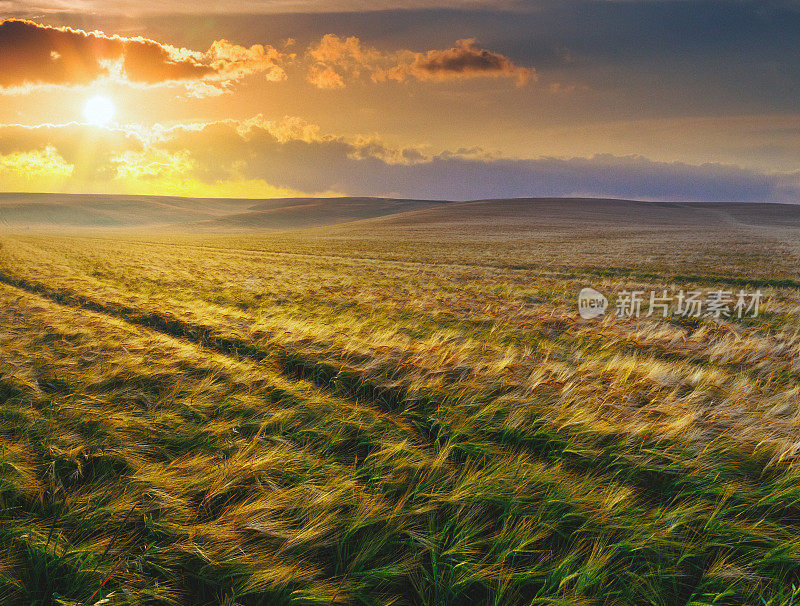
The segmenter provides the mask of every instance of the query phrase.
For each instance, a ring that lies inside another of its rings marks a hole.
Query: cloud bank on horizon
[[[563,10],[568,4],[586,11],[606,11],[624,27],[640,27],[629,15],[647,16],[655,4],[667,29],[691,28],[684,9],[659,0],[628,3],[568,0],[557,8],[550,2],[513,2],[500,6],[472,2],[410,3],[407,11],[382,14],[380,19],[397,21],[399,33],[381,33],[375,16],[331,3],[328,10],[351,10],[352,16],[332,15],[327,32],[300,15],[273,18],[286,35],[263,40],[233,2],[223,3],[228,20],[196,17],[193,26],[168,38],[148,19],[109,20],[105,27],[75,17],[71,11],[123,9],[123,2],[66,1],[42,7],[34,2],[11,0],[0,4],[0,190],[131,193],[209,196],[366,195],[459,200],[496,197],[587,196],[689,201],[800,202],[800,110],[797,99],[758,100],[769,91],[743,91],[740,100],[722,96],[736,74],[717,80],[706,78],[704,97],[695,79],[713,65],[717,72],[742,66],[719,61],[738,53],[722,35],[663,51],[642,43],[639,51],[610,50],[616,29],[606,21],[598,22],[596,39],[587,38]],[[769,64],[776,95],[800,88],[800,60],[776,53],[797,42],[751,52],[748,61]],[[780,29],[797,9],[791,2],[762,5],[760,25],[746,21],[748,2],[735,3],[742,14],[727,27]],[[119,123],[102,125],[80,122],[82,103],[99,94],[119,105]],[[534,21],[553,21],[537,36],[497,25]],[[675,83],[673,65],[659,66],[692,55],[697,74],[686,72]],[[731,20],[730,13],[716,13],[725,1],[709,0],[697,16]],[[424,16],[442,19],[442,34],[425,34]],[[22,13],[34,19],[2,18],[4,13]],[[277,6],[264,1],[256,6],[267,13]],[[139,3],[142,14],[158,5]],[[48,22],[54,12],[66,15]]]
[[[347,195],[459,200],[502,197],[608,197],[650,200],[757,202],[794,202],[800,195],[800,173],[765,174],[736,166],[656,162],[640,156],[620,157],[600,154],[589,158],[558,158],[516,159],[493,157],[476,148],[432,154],[416,148],[394,148],[374,139],[353,139],[321,134],[318,128],[294,117],[274,122],[258,116],[248,120],[184,125],[143,131],[139,129],[88,127],[77,123],[36,127],[0,126],[0,174],[5,174],[6,184],[12,191],[38,191],[30,186],[44,183],[46,191],[188,195],[187,191],[200,196],[238,196]]]

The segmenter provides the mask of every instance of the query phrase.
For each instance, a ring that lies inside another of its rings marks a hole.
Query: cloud
[[[309,68],[307,79],[310,83],[319,89],[328,90],[343,88],[345,87],[344,79],[339,73],[329,66],[323,66],[315,65]]]
[[[88,32],[66,27],[52,27],[24,20],[0,20],[0,55],[4,59],[0,66],[0,90],[11,91],[41,86],[63,86],[86,85],[103,78],[111,79],[136,85],[153,85],[181,82],[194,87],[195,95],[224,93],[231,84],[250,74],[263,73],[267,80],[275,81],[287,78],[281,65],[290,57],[270,46],[255,45],[248,48],[223,40],[215,41],[205,53],[164,44],[142,37],[109,36],[99,31]]]
[[[128,151],[144,151],[149,143],[138,134],[121,129],[111,129],[92,127],[75,123],[60,125],[44,125],[36,127],[9,125],[0,127],[0,157],[22,157],[28,153],[39,153],[48,150],[49,166],[60,166],[58,173],[63,173],[62,167],[68,166],[71,181],[83,184],[107,180],[113,175],[113,167],[110,160],[114,155]],[[6,174],[0,181],[0,190],[13,191],[12,186],[6,182],[10,175]],[[43,189],[47,184],[43,183],[38,186]]]
[[[403,81],[410,75],[420,80],[433,80],[437,81],[481,77],[505,77],[515,79],[518,85],[523,85],[530,79],[536,79],[535,69],[516,66],[508,57],[501,54],[478,48],[475,39],[462,39],[457,41],[455,46],[449,49],[429,51],[425,53],[413,53],[413,62],[400,64],[389,71],[388,78]]]
[[[322,134],[317,126],[295,117],[272,122],[258,116],[244,121],[231,120],[155,128],[151,130],[109,129],[72,124],[37,127],[0,126],[0,189],[34,191],[45,186],[55,191],[153,193],[262,197],[295,193],[367,195],[460,200],[502,197],[556,197],[585,196],[674,201],[800,202],[800,173],[765,173],[729,165],[656,162],[643,157],[599,155],[589,158],[510,159],[494,156],[473,148],[432,155],[423,149],[390,147],[375,137],[348,138]]]
[[[217,40],[204,52],[178,47],[141,37],[126,37],[64,27],[54,27],[20,19],[0,20],[0,55],[5,59],[0,65],[0,92],[20,92],[43,86],[82,86],[104,79],[143,87],[180,83],[191,97],[212,97],[229,93],[233,84],[252,74],[262,74],[266,80],[275,82],[287,79],[286,66],[297,57],[269,45],[258,44],[247,47],[223,39]],[[365,45],[356,37],[341,38],[329,33],[307,49],[304,59],[307,65],[307,80],[319,89],[344,88],[348,82],[364,77],[376,82],[417,80],[422,81],[440,81],[482,77],[511,78],[520,86],[535,76],[534,69],[517,66],[507,56],[477,47],[474,39],[459,40],[452,48],[421,53],[405,50],[383,52]]]
[[[35,180],[48,176],[67,177],[72,174],[73,167],[60,156],[52,146],[46,146],[44,149],[24,152],[15,152],[0,156],[0,175],[9,174],[16,176],[22,176]]]
[[[341,38],[333,34],[326,34],[317,44],[309,46],[307,54],[312,62],[306,77],[310,83],[321,89],[343,88],[348,80],[356,80],[364,76],[375,82],[395,81],[402,82],[412,78],[421,81],[441,81],[483,77],[511,78],[520,86],[537,77],[534,69],[515,65],[512,60],[501,54],[477,47],[475,39],[459,39],[453,48],[418,52],[403,49],[392,52],[383,52],[363,44],[358,37]]]
[[[212,69],[217,78],[225,80],[237,80],[245,76],[255,73],[263,73],[268,81],[278,81],[286,79],[286,74],[281,64],[291,57],[271,46],[258,44],[247,47],[241,46],[222,39],[214,42],[208,52],[204,55],[203,59]]]
[[[359,78],[365,74],[370,76],[373,81],[385,80],[385,70],[389,68],[395,60],[392,54],[385,54],[373,48],[363,45],[358,37],[353,36],[345,38],[341,38],[334,34],[325,34],[319,42],[308,47],[307,52],[308,58],[312,63],[308,70],[307,80],[316,87],[322,89],[331,89],[344,88],[346,84],[345,77],[351,81]]]
[[[374,48],[363,46],[359,38],[354,36],[342,38],[334,34],[325,34],[318,44],[310,46],[308,52],[311,57],[319,63],[332,65],[355,70],[361,68],[374,69],[379,62],[386,60],[384,54]]]

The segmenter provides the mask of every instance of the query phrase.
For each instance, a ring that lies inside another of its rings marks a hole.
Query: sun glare
[[[113,120],[115,112],[115,107],[112,101],[107,96],[97,95],[86,101],[84,106],[83,115],[87,123],[98,126],[107,126]]]

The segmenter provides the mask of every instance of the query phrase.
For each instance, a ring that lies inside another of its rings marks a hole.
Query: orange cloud
[[[313,62],[307,74],[308,81],[318,88],[327,89],[341,88],[345,86],[345,77],[352,80],[367,74],[373,82],[384,82],[388,80],[405,81],[410,77],[420,81],[440,81],[482,77],[502,77],[514,79],[518,85],[523,85],[530,80],[536,78],[535,69],[516,66],[512,60],[501,54],[477,47],[474,39],[458,40],[453,48],[438,50],[431,50],[423,53],[406,50],[384,53],[374,48],[363,45],[358,37],[341,38],[331,33],[323,37],[318,44],[309,47],[308,56]]]
[[[368,70],[376,69],[380,63],[386,60],[386,56],[374,48],[362,46],[360,39],[354,36],[343,39],[334,34],[325,34],[317,45],[309,48],[309,55],[320,64],[337,66],[358,72],[361,67]]]
[[[333,89],[344,88],[345,84],[342,75],[330,67],[317,66],[313,66],[309,69],[308,76],[308,81],[316,87],[320,89]]]
[[[535,70],[517,66],[507,57],[502,54],[478,48],[475,39],[463,39],[457,41],[454,47],[442,50],[432,50],[425,53],[413,53],[413,62],[398,65],[389,71],[388,78],[402,81],[409,75],[421,80],[446,80],[481,77],[503,77],[515,79],[518,85],[524,85],[528,80],[536,77]]]
[[[267,80],[274,81],[285,80],[287,76],[281,64],[293,55],[287,55],[268,45],[257,44],[250,47],[241,46],[223,39],[214,42],[208,52],[204,55],[203,59],[212,69],[215,75],[222,79],[238,79],[253,73],[263,72]]]
[[[232,84],[252,74],[262,74],[266,80],[274,82],[288,79],[285,67],[297,56],[266,45],[241,46],[224,39],[217,40],[204,52],[173,46],[142,37],[125,37],[64,27],[53,27],[19,19],[0,20],[0,92],[11,92],[43,86],[72,86],[87,85],[102,79],[142,86],[181,83],[191,97],[217,96],[230,92]],[[438,81],[480,77],[503,77],[515,79],[520,86],[536,75],[534,70],[517,66],[504,55],[477,47],[473,39],[459,40],[453,48],[420,53],[407,50],[384,52],[365,45],[356,37],[343,38],[329,33],[306,51],[307,80],[319,89],[345,88],[346,83],[366,76],[374,82],[417,80],[422,81]]]
[[[223,40],[215,41],[206,53],[164,44],[141,37],[110,36],[98,31],[89,32],[65,27],[51,27],[24,20],[11,19],[0,21],[0,55],[5,59],[0,65],[0,89],[15,89],[51,85],[86,85],[102,78],[110,78],[133,84],[150,85],[176,82],[197,85],[200,93],[217,94],[225,92],[230,84],[250,74],[264,73],[267,79],[273,81],[285,79],[286,75],[281,64],[290,57],[269,46],[256,45],[246,48]]]

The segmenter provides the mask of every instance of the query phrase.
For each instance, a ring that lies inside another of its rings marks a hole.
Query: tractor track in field
[[[640,343],[633,340],[635,333],[622,333],[622,340],[617,343],[621,353],[633,356],[646,355],[667,363],[686,363],[702,370],[710,365],[727,372],[740,373],[757,380],[772,377],[777,367],[786,379],[800,380],[800,370],[794,367],[791,360],[780,359],[774,351],[762,354],[761,361],[768,356],[773,365],[770,369],[763,369],[748,361],[729,361],[712,359],[706,351],[687,349],[686,342],[699,327],[689,326],[679,344],[680,348],[670,349],[669,345],[660,342]],[[31,291],[68,304],[75,304],[102,313],[114,313],[127,321],[151,327],[162,332],[195,340],[204,336],[222,342],[231,340],[214,333],[212,329],[180,321],[161,314],[147,314],[134,307],[110,306],[100,303],[82,295],[44,287],[13,276],[0,273],[0,280],[13,285],[13,282],[25,282],[33,287]],[[341,255],[317,253],[298,253],[274,251],[240,250],[198,245],[185,245],[187,248],[249,258],[260,258],[272,256],[280,258],[326,259],[344,263],[368,264],[385,263],[402,267],[411,266],[417,268],[427,265],[465,269],[473,266],[450,263],[433,263],[414,261],[383,260],[369,257],[349,257]],[[607,346],[608,342],[595,335],[581,334],[580,340],[570,333],[573,325],[568,319],[552,317],[536,328],[538,338],[549,341],[564,338],[574,347],[591,347],[598,352]],[[238,351],[251,358],[266,355],[262,349],[251,347],[251,343],[238,339]],[[580,274],[546,271],[539,269],[535,274],[540,277],[556,277],[580,280]],[[498,271],[517,271],[504,266],[478,265],[479,269]],[[729,327],[731,334],[738,335],[749,330],[734,325]],[[450,318],[459,322],[470,323],[469,319],[453,314]],[[359,307],[359,314],[372,309]],[[647,278],[657,278],[657,274],[647,274]],[[171,247],[185,246],[180,244],[169,243]],[[145,245],[136,241],[127,241],[131,244]],[[480,326],[482,321],[475,321],[473,325]],[[735,277],[729,284],[738,283]],[[208,304],[208,299],[197,297]]]
[[[343,389],[334,389],[320,377],[319,368],[312,368],[306,363],[286,352],[267,352],[245,341],[223,337],[212,333],[208,328],[189,324],[154,313],[144,313],[132,307],[105,305],[82,295],[52,289],[0,272],[0,283],[10,286],[74,310],[86,310],[122,321],[129,325],[145,328],[173,339],[177,339],[234,359],[244,359],[258,363],[273,362],[272,368],[287,378],[304,380],[336,397],[355,395],[360,400],[371,404],[374,398],[366,398],[364,393],[348,394]],[[389,420],[417,441],[417,446],[428,442],[423,435],[415,435],[415,429],[405,420],[384,407],[376,407],[382,418]]]
[[[84,309],[154,331],[235,358],[245,358],[259,363],[272,362],[279,372],[288,378],[306,380],[332,395],[361,402],[384,415],[388,415],[393,423],[419,440],[417,447],[428,448],[446,444],[452,445],[462,458],[481,465],[488,453],[479,454],[461,446],[454,438],[464,433],[456,428],[444,427],[430,421],[424,410],[441,405],[436,399],[424,400],[413,398],[402,387],[385,388],[327,362],[314,359],[281,347],[277,351],[267,351],[249,342],[216,334],[209,328],[188,323],[156,313],[146,313],[134,307],[104,304],[84,295],[51,288],[0,271],[0,282],[72,309]],[[489,429],[480,433],[501,451],[521,450],[544,462],[563,465],[568,470],[602,476],[613,482],[632,487],[646,506],[657,507],[698,499],[716,504],[717,494],[687,493],[686,486],[706,487],[714,480],[700,474],[639,464],[634,460],[595,448],[581,452],[575,450],[568,433],[562,430],[553,431],[542,417],[543,430],[532,435]],[[729,498],[748,510],[741,515],[749,519],[768,519],[775,522],[800,527],[800,506],[792,504],[777,513],[774,506],[756,506],[740,491]],[[663,439],[656,445],[641,445],[662,448],[670,443]]]

